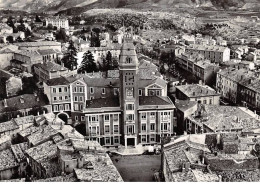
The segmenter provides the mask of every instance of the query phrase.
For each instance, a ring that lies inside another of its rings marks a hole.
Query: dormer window
[[[132,63],[132,59],[129,57],[126,58],[126,63],[128,64]]]

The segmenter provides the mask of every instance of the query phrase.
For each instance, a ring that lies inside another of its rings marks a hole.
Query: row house
[[[197,53],[202,55],[207,59],[215,63],[224,63],[230,60],[230,49],[226,47],[220,46],[211,46],[197,45],[196,44],[188,46],[185,50],[186,53]]]
[[[212,63],[208,60],[203,59],[203,57],[199,55],[195,54],[190,55],[188,54],[183,54],[176,57],[177,59],[178,66],[190,73],[194,75],[197,79],[202,81],[204,83],[209,85],[215,81],[217,71],[219,70],[219,65]]]
[[[259,82],[259,79],[257,73],[244,68],[240,69],[228,68],[218,72],[217,77],[217,84],[216,82],[217,91],[221,93],[221,96],[230,101],[233,103],[236,103],[245,106],[249,106],[257,109],[259,106],[258,99],[257,99],[259,92],[258,86]]]

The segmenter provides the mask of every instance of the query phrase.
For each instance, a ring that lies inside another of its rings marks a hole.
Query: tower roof
[[[128,33],[124,35],[124,41],[122,46],[120,55],[119,64],[120,69],[132,69],[130,68],[136,69],[138,66],[138,60],[134,44],[133,43],[133,36],[130,34]]]

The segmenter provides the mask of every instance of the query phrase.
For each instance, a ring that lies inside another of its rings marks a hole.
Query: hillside
[[[148,9],[146,8],[155,9],[183,8],[196,8],[203,7],[217,9],[236,9],[259,10],[260,6],[260,0],[0,0],[0,8],[7,9],[12,9],[32,11],[61,11],[68,10],[71,14],[72,12],[79,13],[84,12],[84,10],[88,10],[94,8],[120,8],[125,7],[125,8]]]

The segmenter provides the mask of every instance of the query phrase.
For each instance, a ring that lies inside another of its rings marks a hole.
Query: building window
[[[109,125],[105,125],[105,133],[108,134],[110,133],[110,130]]]
[[[156,90],[156,95],[159,96],[161,95],[160,90]]]
[[[79,110],[79,108],[78,104],[75,104],[74,106],[74,110],[77,111]]]
[[[59,93],[63,92],[62,91],[62,88],[59,88]]]
[[[151,131],[155,131],[155,123],[151,123],[150,128]]]
[[[59,105],[59,110],[61,111],[65,110],[63,108],[63,105]]]
[[[79,99],[80,102],[83,102],[83,96],[80,96]]]
[[[83,92],[83,87],[79,87],[79,92],[83,93],[81,92]]]
[[[109,122],[110,115],[108,114],[106,114],[105,117],[105,122]]]
[[[134,121],[134,114],[127,114],[126,116],[126,120],[129,121]]]
[[[71,110],[70,109],[70,108],[69,104],[65,104],[65,111]]]
[[[85,116],[81,116],[81,121],[85,121]]]
[[[90,87],[90,94],[94,94],[94,88],[92,87]]]
[[[126,110],[134,110],[134,104],[126,104]]]
[[[65,100],[68,100],[68,96],[65,96]]]
[[[91,116],[92,123],[93,122],[98,122],[98,115],[94,115],[96,116]]]
[[[53,88],[53,93],[56,93],[56,88]]]
[[[118,122],[118,116],[119,118],[118,114],[114,114],[113,116],[114,122]]]
[[[54,105],[54,111],[58,111],[58,105]]]
[[[92,96],[90,96],[90,100],[93,100],[95,98]]]
[[[102,94],[103,94],[107,93],[105,92],[105,88],[102,88]]]
[[[138,93],[139,91],[139,96],[142,96],[142,90],[140,88],[139,90]]]
[[[114,125],[114,134],[118,134],[119,132],[119,125]]]
[[[154,96],[155,94],[154,90],[150,90],[149,93],[150,96]]]
[[[75,103],[76,102],[78,101],[78,97],[76,95],[74,98]]]
[[[146,124],[142,124],[142,131],[146,131]]]
[[[117,136],[114,137],[114,142],[115,144],[119,144],[119,137]]]
[[[150,136],[150,141],[153,142],[155,142],[155,136],[153,135]]]
[[[150,117],[153,121],[155,118],[155,112],[151,112],[150,115]]]
[[[207,100],[203,100],[203,104],[207,104]]]
[[[83,104],[80,104],[80,109],[82,112],[83,108]]]
[[[56,101],[57,99],[57,97],[53,97],[53,100]]]
[[[143,144],[144,143],[146,142],[146,136],[145,135],[140,137],[143,139],[141,139]]]
[[[210,99],[209,102],[209,104],[212,104],[212,99]]]
[[[106,146],[108,144],[110,144],[110,138],[106,138],[105,141]]]
[[[78,121],[78,116],[75,116],[75,120]]]
[[[146,113],[141,113],[141,118],[142,120],[146,120]]]
[[[60,95],[59,100],[62,101],[62,96],[61,97]]]

